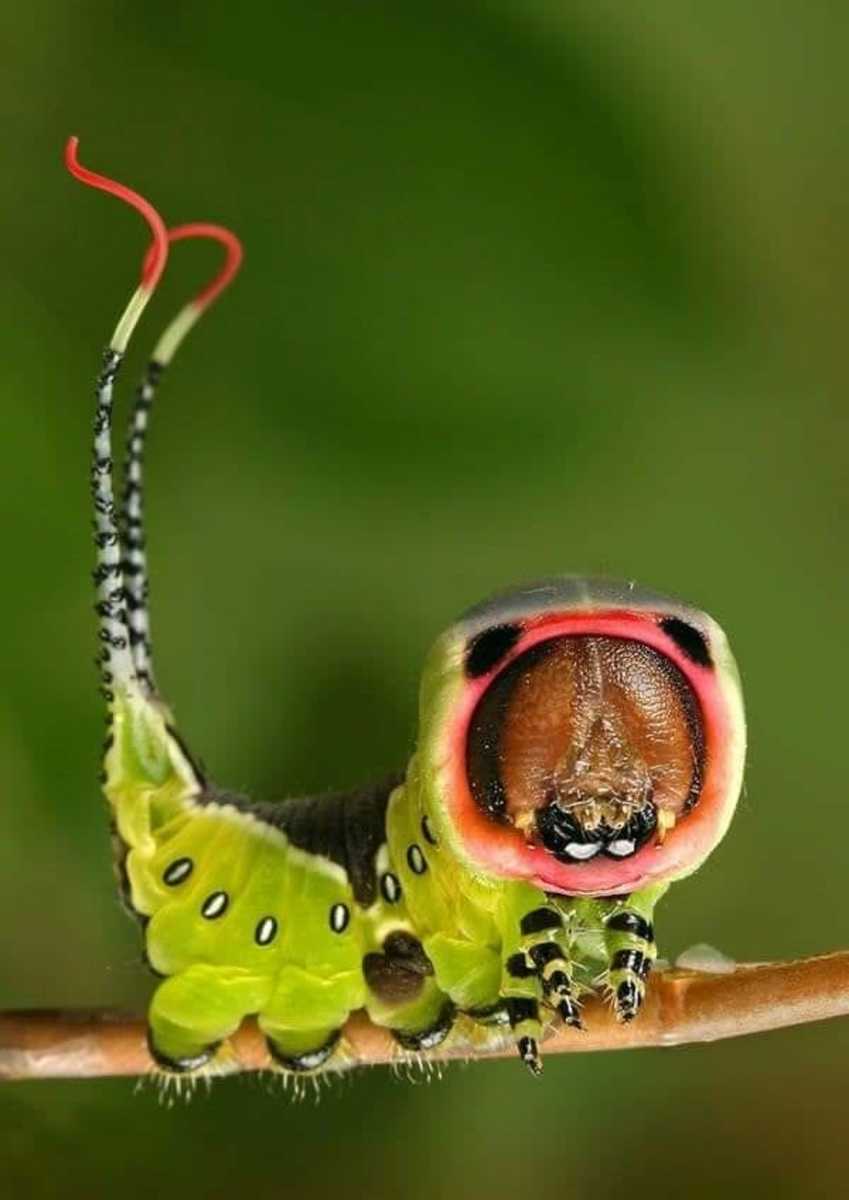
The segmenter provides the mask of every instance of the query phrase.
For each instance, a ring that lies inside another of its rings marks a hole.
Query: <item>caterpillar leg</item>
[[[182,1074],[199,1071],[211,1063],[222,1043],[237,1030],[245,1016],[261,1008],[271,990],[271,980],[238,969],[196,964],[165,980],[154,993],[148,1016],[148,1041],[152,1057],[165,1071]]]
[[[265,1035],[270,1056],[277,1065],[289,1071],[305,1073],[318,1071],[329,1063],[339,1046],[342,1028],[351,1011],[362,1006],[364,989],[358,973],[349,972],[323,978],[290,964],[279,972],[272,994],[258,1015],[258,1024]]]
[[[569,953],[569,933],[560,910],[556,908],[537,890],[522,884],[511,890],[506,899],[502,915],[503,929],[503,976],[501,989],[519,1055],[534,1075],[542,1071],[539,1042],[543,1030],[541,1011],[542,1006],[554,1009],[569,1026],[581,1028],[580,1012],[575,992]]]
[[[611,907],[604,919],[604,938],[608,962],[607,979],[612,995],[615,1013],[620,1021],[629,1022],[637,1016],[644,1000],[646,982],[657,954],[654,937],[653,918],[654,907],[663,890],[652,888],[632,895]]]

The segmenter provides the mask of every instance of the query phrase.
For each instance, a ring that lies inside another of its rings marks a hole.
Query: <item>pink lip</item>
[[[522,636],[493,673],[467,682],[457,709],[445,730],[445,800],[469,857],[499,875],[524,878],[546,890],[572,895],[603,895],[627,893],[659,879],[681,875],[704,858],[721,834],[727,807],[737,799],[727,791],[731,722],[715,670],[692,662],[656,622],[662,614],[610,612],[550,614],[528,623]],[[640,641],[659,650],[676,664],[691,685],[701,709],[705,736],[705,777],[698,804],[667,835],[663,845],[651,841],[628,859],[617,860],[600,856],[579,864],[560,863],[545,848],[529,845],[515,828],[497,826],[477,808],[466,778],[465,751],[468,725],[479,699],[496,675],[537,642],[565,634],[598,634]]]

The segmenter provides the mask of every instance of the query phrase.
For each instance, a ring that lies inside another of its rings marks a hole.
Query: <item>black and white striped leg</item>
[[[542,1071],[542,1063],[539,1051],[539,1039],[541,1035],[541,1027],[538,1001],[529,997],[514,997],[507,997],[506,1002],[508,1017],[519,1055],[532,1074],[539,1075]]]
[[[541,979],[546,998],[555,1008],[566,1025],[578,1029],[583,1029],[579,1006],[574,993],[574,986],[569,962],[560,944],[555,941],[545,941],[534,946],[529,950],[530,957]]]
[[[626,907],[614,911],[605,921],[605,937],[609,963],[607,980],[612,993],[615,1012],[620,1021],[629,1022],[637,1016],[645,997],[645,985],[656,955],[652,922],[640,913]]]

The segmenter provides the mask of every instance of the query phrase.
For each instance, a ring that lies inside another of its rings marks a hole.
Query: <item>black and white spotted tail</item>
[[[144,259],[141,281],[121,317],[104,354],[102,367],[97,379],[91,483],[94,510],[95,572],[100,649],[98,660],[105,697],[111,705],[119,689],[139,688],[147,695],[154,693],[154,684],[148,610],[148,591],[143,502],[143,459],[149,413],[160,376],[189,330],[236,274],[243,254],[237,238],[225,228],[201,223],[176,227],[169,232],[159,214],[145,198],[125,185],[84,168],[77,159],[78,138],[70,137],[65,148],[66,169],[79,181],[125,201],[145,218],[153,238]],[[130,424],[120,526],[113,483],[112,422],[115,384],[130,338],[166,267],[170,242],[192,237],[209,237],[224,245],[227,253],[223,268],[167,327],[156,348],[138,390]]]

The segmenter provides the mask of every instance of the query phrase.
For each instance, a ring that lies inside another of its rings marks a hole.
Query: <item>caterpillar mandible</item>
[[[656,951],[652,914],[670,883],[695,871],[724,835],[740,793],[745,751],[745,726],[739,676],[723,630],[704,612],[629,584],[567,576],[509,592],[470,611],[436,641],[423,669],[417,746],[404,773],[356,791],[261,804],[208,781],[177,732],[155,684],[147,609],[142,463],[148,417],[160,375],[189,329],[235,274],[242,256],[237,238],[215,225],[167,227],[151,205],[131,189],[81,167],[71,138],[65,162],[76,179],[119,197],[142,214],[153,236],[139,284],[107,348],[97,382],[92,473],[101,668],[109,722],[103,779],[113,821],[116,864],[124,900],[143,925],[146,960],[161,980],[147,1015],[151,1056],[167,1073],[205,1074],[226,1058],[226,1042],[248,1015],[255,1017],[267,1041],[270,1066],[306,1074],[344,1063],[343,1026],[356,1009],[393,1033],[400,1050],[424,1053],[471,1030],[511,1038],[532,1073],[541,1071],[539,1044],[554,1021],[581,1029],[581,997],[601,980],[621,1021],[637,1018]],[[165,268],[170,243],[191,236],[214,237],[228,252],[221,274],[179,314],[157,345],[133,407],[121,511],[115,500],[111,431],[114,384],[130,337]]]

